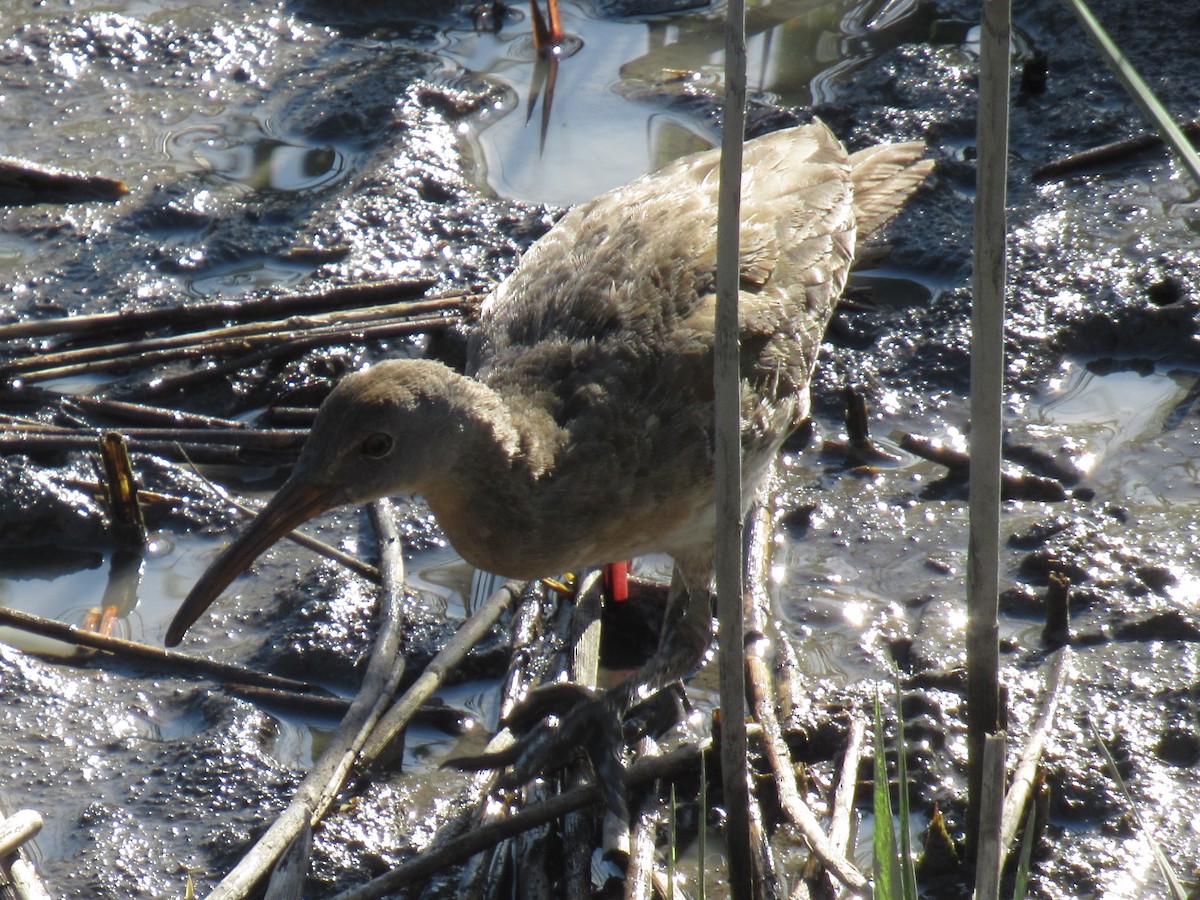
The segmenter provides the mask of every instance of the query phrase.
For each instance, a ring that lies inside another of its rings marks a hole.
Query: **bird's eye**
[[[380,432],[372,434],[365,438],[361,446],[362,453],[367,456],[373,458],[381,458],[385,456],[392,450],[394,442],[392,437],[388,434]]]

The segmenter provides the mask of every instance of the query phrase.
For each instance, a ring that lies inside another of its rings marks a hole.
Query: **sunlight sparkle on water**
[[[945,437],[940,440],[935,440],[935,443],[943,445],[962,452],[966,452],[967,448],[967,439],[965,434],[955,426],[948,426],[945,431]]]
[[[1129,675],[1130,684],[1135,690],[1147,691],[1153,688],[1154,680],[1150,675],[1136,671],[1131,671]],[[1151,653],[1161,652],[1161,642],[1153,642],[1150,647]]]
[[[1175,584],[1168,587],[1168,592],[1173,599],[1178,599],[1192,608],[1200,607],[1200,577],[1178,566],[1169,566],[1170,572],[1175,578]]]
[[[79,77],[83,69],[83,60],[73,53],[69,52],[62,52],[55,58],[56,68],[69,80],[73,80]]]
[[[1126,855],[1121,870],[1108,872],[1104,887],[1104,896],[1112,898],[1141,898],[1146,896],[1146,875],[1155,870],[1155,863],[1148,841],[1143,837],[1138,839],[1123,842],[1122,852]]]
[[[843,610],[843,616],[847,623],[855,627],[860,627],[866,622],[866,609],[864,604],[857,602],[851,602],[844,605]]]

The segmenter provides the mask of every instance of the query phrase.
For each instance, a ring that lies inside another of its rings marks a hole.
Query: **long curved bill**
[[[178,645],[185,633],[234,579],[248,568],[259,555],[296,527],[316,515],[337,505],[331,488],[294,479],[286,482],[243,532],[219,555],[197,581],[176,613],[167,631],[164,642],[169,648]]]

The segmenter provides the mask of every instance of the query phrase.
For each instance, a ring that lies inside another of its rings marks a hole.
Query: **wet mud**
[[[131,192],[116,201],[0,208],[0,277],[11,321],[198,303],[276,289],[425,276],[440,290],[489,283],[553,223],[565,198],[597,192],[719,137],[720,78],[703,52],[718,10],[628,3],[566,7],[584,49],[564,61],[544,136],[530,84],[526,12],[502,11],[498,32],[471,5],[49,3],[22,11],[0,0],[0,107],[11,126],[4,153],[48,165],[124,179]],[[1047,754],[1044,830],[1030,893],[1041,898],[1166,896],[1145,835],[1151,832],[1185,879],[1196,878],[1200,825],[1200,578],[1197,577],[1197,191],[1159,149],[1055,181],[1038,181],[1035,169],[1068,154],[1142,130],[1134,109],[1061,4],[1047,0],[1016,10],[1010,189],[1007,456],[1014,467],[1064,480],[1062,501],[1008,500],[1002,513],[1002,657],[1013,746],[1027,734],[1050,650],[1041,636],[1052,580],[1065,578],[1074,671]],[[770,3],[766,10],[794,32],[764,30],[752,42],[750,130],[753,134],[821,115],[853,149],[886,139],[925,138],[939,165],[934,176],[886,235],[886,258],[853,279],[855,303],[831,327],[813,389],[815,437],[783,461],[771,587],[781,632],[795,647],[805,685],[805,721],[791,735],[819,782],[830,774],[844,738],[846,708],[867,709],[878,686],[901,673],[915,812],[923,824],[938,806],[958,834],[966,791],[963,664],[967,486],[958,474],[898,449],[905,432],[961,448],[967,431],[977,3],[829,4],[828,11]],[[203,891],[229,869],[282,806],[334,723],[234,697],[219,684],[0,644],[0,796],[4,809],[38,808],[48,822],[35,846],[41,870],[56,897],[179,897],[190,872]],[[354,692],[374,632],[374,587],[282,544],[243,577],[193,630],[188,649]],[[0,459],[0,603],[75,621],[99,601],[115,549],[84,453],[10,452]],[[422,725],[409,730],[403,771],[355,786],[355,800],[317,833],[308,897],[330,897],[427,844],[463,777],[436,767],[459,748],[454,730]],[[156,379],[188,367],[172,365],[51,386],[253,421],[280,396],[314,403],[341,374],[388,355],[461,352],[462,332],[345,344],[262,362],[183,392],[155,394]],[[135,453],[142,486],[167,498],[146,511],[159,551],[145,561],[139,606],[125,620],[129,635],[157,644],[176,605],[238,518],[213,485],[185,465]],[[1167,106],[1183,118],[1200,108],[1192,62],[1200,11],[1112,0],[1094,5]],[[403,506],[413,599],[406,645],[410,678],[464,616],[470,577],[420,503]],[[509,651],[505,620],[468,660],[441,698],[454,710],[494,727],[494,699]],[[821,448],[839,432],[848,385],[867,396],[872,434],[899,462],[867,472]],[[370,556],[374,535],[361,512],[345,510],[315,522],[319,537]],[[204,474],[240,492],[262,496],[278,485],[287,463],[210,468]],[[1092,741],[1093,725],[1114,753],[1145,825],[1136,825]],[[618,109],[600,122],[634,160],[617,160],[582,124],[590,110]],[[11,396],[0,413],[61,424],[61,412]],[[798,75],[776,61],[765,34],[806,60]],[[3,347],[4,359],[58,346],[55,337]],[[697,683],[696,702],[711,702],[711,673]],[[454,881],[434,881],[424,896],[450,896]],[[961,883],[933,887],[934,896],[962,896]]]

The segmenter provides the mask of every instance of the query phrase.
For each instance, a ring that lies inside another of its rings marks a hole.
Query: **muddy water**
[[[550,74],[531,54],[527,11],[514,9],[486,28],[473,8],[312,4],[47,3],[31,7],[0,0],[0,92],[5,154],[126,179],[132,192],[116,204],[19,207],[0,212],[0,276],[16,317],[95,312],[239,295],[252,288],[427,274],[445,286],[502,276],[557,211],[717,139],[720,80],[719,10],[564,5],[565,28],[577,39]],[[1044,659],[1038,633],[1048,571],[1072,579],[1077,676],[1051,749],[1049,821],[1033,893],[1047,897],[1164,895],[1144,843],[1089,742],[1089,718],[1113,745],[1147,824],[1186,875],[1198,849],[1197,615],[1195,302],[1197,195],[1159,153],[1043,186],[1030,179],[1033,165],[1131,131],[1134,115],[1059,6],[1046,1],[1020,13],[1013,142],[1009,443],[1077,467],[1083,475],[1066,502],[1010,501],[1004,511],[1002,634],[1014,734],[1025,734]],[[967,318],[973,142],[974,4],[779,0],[750,13],[751,129],[765,131],[818,113],[855,147],[887,137],[927,137],[940,170],[890,234],[891,256],[869,285],[876,309],[842,313],[826,347],[815,391],[818,432],[835,434],[847,382],[868,392],[876,436],[887,443],[908,430],[960,443],[966,431]],[[11,776],[0,788],[6,808],[37,807],[48,820],[36,849],[54,895],[84,897],[179,896],[187,870],[206,886],[231,866],[299,778],[333,723],[255,706],[208,684],[56,657],[54,648],[13,638],[20,650],[0,647],[0,761]],[[965,751],[961,695],[941,672],[962,662],[965,488],[937,466],[907,456],[874,474],[852,471],[817,444],[786,459],[779,550],[771,582],[780,619],[810,677],[815,712],[866,697],[894,661],[913,679],[908,702],[922,816],[937,802],[957,822]],[[318,679],[338,693],[352,693],[371,634],[371,591],[328,565],[281,546],[213,608],[187,642],[197,652]],[[0,602],[75,622],[120,585],[101,508],[77,484],[91,475],[85,458],[3,458],[6,504],[0,528]],[[319,837],[311,896],[325,896],[428,840],[434,815],[457,780],[435,770],[456,739],[427,727],[408,735],[406,775],[377,781]],[[210,485],[181,467],[141,457],[138,472],[148,488],[187,499],[149,511],[156,545],[135,574],[119,629],[152,643],[235,519]],[[331,349],[170,400],[205,412],[251,418],[281,392],[311,386],[382,355],[424,351],[419,340]],[[1200,32],[1195,11],[1167,19],[1114,0],[1096,9],[1177,113],[1200,106],[1186,61]],[[471,573],[442,543],[428,515],[412,506],[406,523],[419,602],[417,653],[436,645],[469,603]],[[358,512],[323,517],[317,533],[351,550],[371,553],[372,535]],[[444,699],[490,721],[495,681],[468,675]],[[270,468],[208,471],[252,497],[268,494],[281,472]],[[138,394],[146,375],[53,385],[64,390]]]

